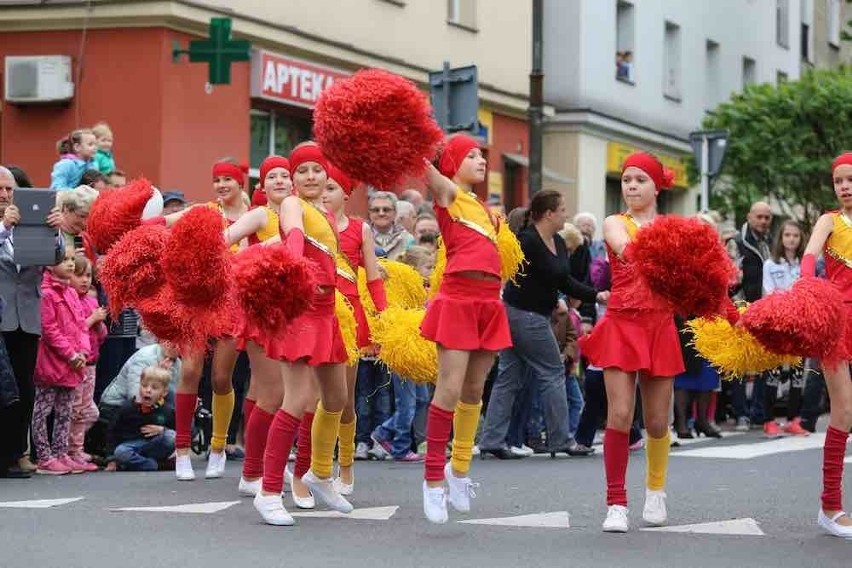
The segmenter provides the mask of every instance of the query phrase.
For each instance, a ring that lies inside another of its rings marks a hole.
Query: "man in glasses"
[[[389,192],[377,191],[370,196],[368,201],[369,219],[376,247],[376,253],[378,257],[393,260],[397,260],[415,241],[414,237],[400,225],[396,223],[397,209],[397,199],[395,195]]]

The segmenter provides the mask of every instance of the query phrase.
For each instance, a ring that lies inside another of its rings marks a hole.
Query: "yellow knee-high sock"
[[[333,454],[338,435],[342,411],[334,412],[328,412],[320,403],[317,407],[312,426],[311,435],[312,442],[311,471],[318,477],[324,480],[332,476]]]
[[[219,394],[213,393],[212,402],[212,433],[210,449],[214,452],[222,452],[225,448],[227,441],[228,432],[235,404],[235,394],[232,389],[228,394]]]
[[[345,423],[341,422],[339,427],[338,446],[338,462],[341,467],[351,467],[354,461],[355,439],[357,418],[349,423]]]
[[[469,470],[472,457],[472,451],[479,421],[482,403],[470,404],[459,401],[455,408],[453,423],[454,436],[453,440],[451,461],[453,470],[459,473],[466,474]]]
[[[667,432],[663,438],[653,438],[649,436],[646,443],[646,456],[647,466],[646,487],[651,490],[660,491],[665,488],[670,450],[670,434]]]

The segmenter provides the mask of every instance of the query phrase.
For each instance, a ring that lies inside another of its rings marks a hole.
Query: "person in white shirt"
[[[763,268],[763,296],[779,291],[789,290],[800,276],[800,262],[804,252],[806,239],[800,226],[796,221],[787,220],[782,225],[775,238],[769,258],[765,260]],[[766,385],[764,393],[765,412],[764,435],[771,438],[779,437],[783,430],[774,419],[773,409],[777,400],[779,387],[789,381],[789,394],[787,406],[787,422],[783,428],[785,434],[805,436],[809,433],[801,425],[800,413],[804,380],[804,375],[802,367],[790,368],[781,367],[765,373]]]

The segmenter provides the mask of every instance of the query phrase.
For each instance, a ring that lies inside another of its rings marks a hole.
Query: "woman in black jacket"
[[[485,422],[479,442],[480,451],[503,458],[512,457],[505,442],[515,398],[528,381],[537,381],[540,389],[542,408],[548,434],[548,448],[551,453],[562,452],[575,454],[576,443],[568,432],[568,412],[563,361],[550,323],[550,316],[556,305],[559,292],[585,302],[606,301],[609,292],[599,292],[572,279],[567,247],[557,232],[563,228],[567,215],[562,195],[556,191],[545,190],[537,193],[531,202],[524,225],[518,236],[527,262],[515,282],[507,283],[503,293],[511,331],[513,346],[500,352],[499,373],[492,390]]]

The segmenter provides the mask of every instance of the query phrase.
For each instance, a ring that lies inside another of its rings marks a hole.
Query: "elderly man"
[[[737,296],[748,302],[754,302],[762,297],[763,285],[763,263],[769,258],[772,242],[770,231],[772,220],[772,210],[766,202],[758,201],[753,204],[739,233],[728,242],[729,252],[742,271],[742,281]],[[765,380],[761,374],[754,378],[754,385],[750,412],[748,406],[744,381],[735,381],[730,384],[732,405],[737,421],[736,430],[741,431],[749,431],[750,423],[763,424],[765,413],[773,410],[763,408]]]
[[[7,407],[0,409],[0,477],[28,477],[36,468],[28,458],[29,427],[32,417],[34,394],[33,376],[41,330],[40,288],[42,277],[42,268],[33,266],[22,267],[15,264],[13,252],[13,229],[20,219],[20,212],[13,203],[14,191],[17,187],[13,174],[6,167],[0,167],[0,251],[0,296],[6,302],[0,325],[19,392],[19,400]],[[48,222],[54,227],[60,224],[60,213],[52,212]]]
[[[396,260],[414,243],[414,239],[410,232],[396,222],[398,201],[395,195],[389,192],[377,191],[371,195],[368,202],[369,220],[375,243],[377,256],[391,260]]]
[[[592,213],[586,212],[580,212],[573,218],[573,223],[582,234],[587,245],[591,260],[598,258],[606,258],[606,251],[604,243],[602,239],[596,239],[595,235],[597,228],[597,219]]]
[[[414,228],[417,216],[417,211],[414,206],[409,202],[400,200],[397,203],[396,223],[410,233],[414,233]]]
[[[419,211],[424,203],[424,198],[421,192],[415,189],[407,189],[400,193],[399,200],[409,202],[414,206],[415,210]]]

